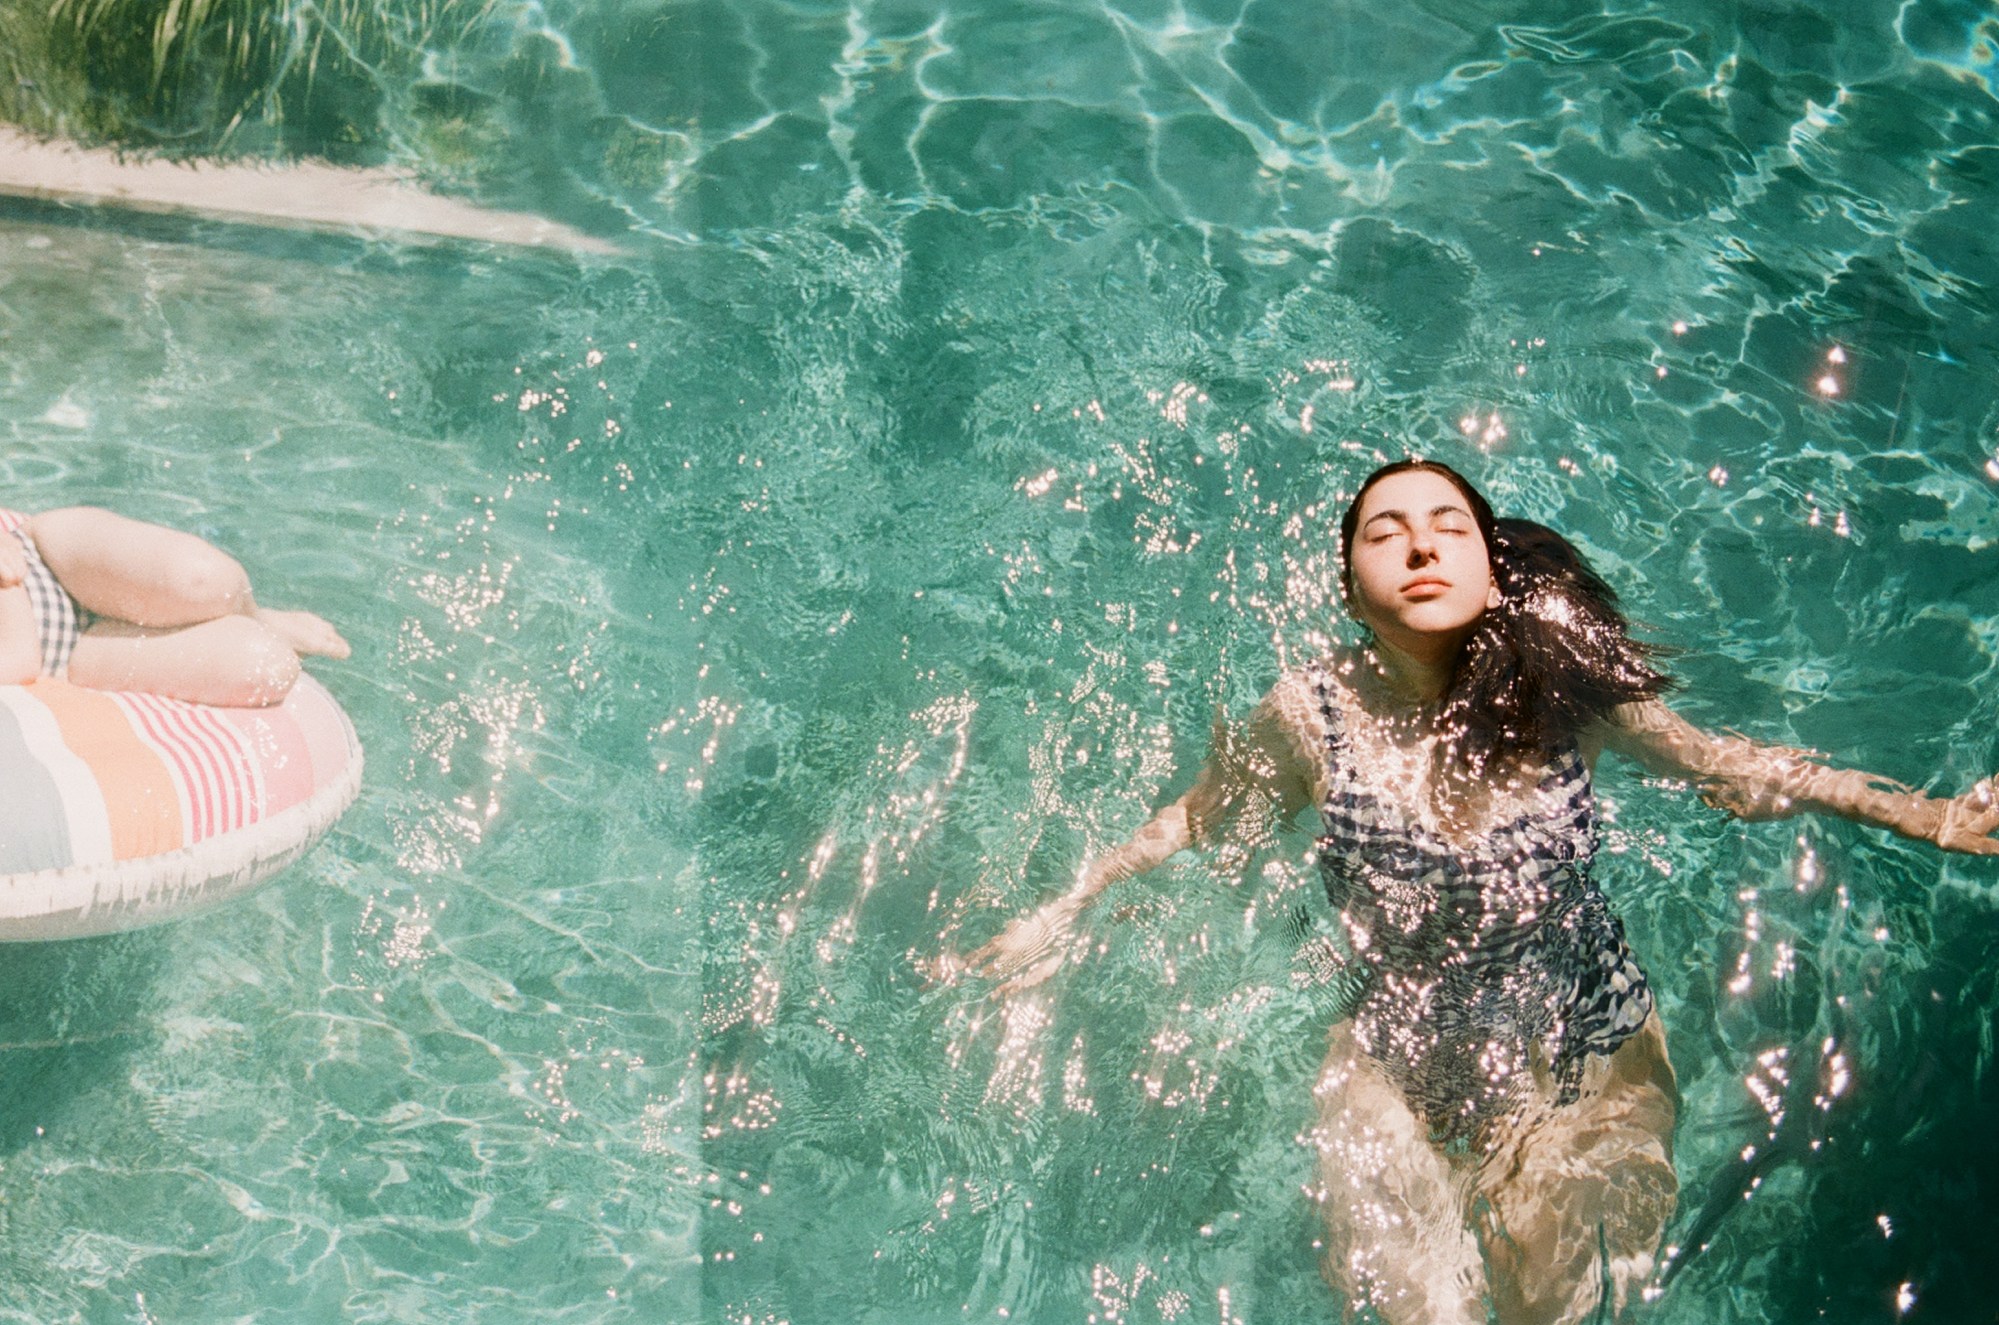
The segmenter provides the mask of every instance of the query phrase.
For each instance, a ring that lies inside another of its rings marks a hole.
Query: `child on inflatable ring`
[[[243,707],[267,706],[282,701],[297,679],[301,654],[347,658],[350,646],[326,620],[311,612],[264,609],[256,604],[246,572],[234,558],[193,535],[90,507],[69,507],[31,516],[0,509],[0,684],[25,684],[43,675],[94,689],[145,691],[193,703]]]

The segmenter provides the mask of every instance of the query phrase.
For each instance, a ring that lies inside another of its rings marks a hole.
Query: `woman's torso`
[[[1614,915],[1589,875],[1596,847],[1596,813],[1588,770],[1574,741],[1565,742],[1545,767],[1471,789],[1473,794],[1434,799],[1426,789],[1427,748],[1390,739],[1332,665],[1308,668],[1321,756],[1314,780],[1323,826],[1318,859],[1360,980],[1352,1030],[1360,1045],[1394,1077],[1435,1128],[1457,1135],[1504,1111],[1538,1069],[1553,1074],[1558,1094],[1567,1096],[1586,1054],[1607,1053],[1640,1028],[1651,1009],[1651,994]]]

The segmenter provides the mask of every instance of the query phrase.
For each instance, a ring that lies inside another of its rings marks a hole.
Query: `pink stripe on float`
[[[215,779],[217,794],[213,812],[216,834],[226,833],[240,827],[243,821],[239,760],[218,736],[215,725],[208,716],[213,710],[194,706],[185,707],[175,706],[174,715],[182,732],[192,748],[196,749],[207,762]]]
[[[120,692],[129,705],[137,726],[168,762],[178,783],[185,809],[187,834],[191,844],[209,836],[205,819],[205,807],[212,794],[206,784],[205,771],[191,759],[188,751],[164,728],[157,710],[155,696],[136,692]]]
[[[153,741],[166,752],[183,779],[191,823],[190,841],[200,841],[215,835],[218,816],[215,808],[222,793],[217,769],[210,755],[186,737],[171,702],[149,694],[127,692],[126,696]]]
[[[182,717],[192,732],[198,733],[204,747],[216,762],[225,794],[219,807],[221,832],[233,831],[257,820],[259,795],[254,770],[254,760],[233,728],[222,717],[223,710],[201,706],[187,706]]]
[[[156,789],[132,798],[111,795],[107,785],[105,800],[114,820],[145,808],[170,838],[178,825],[178,840],[166,846],[204,842],[255,824],[283,810],[309,802],[320,789],[345,779],[356,755],[347,721],[329,694],[318,683],[305,678],[280,706],[258,709],[229,709],[189,704],[142,692],[79,691],[55,682],[44,683],[45,699],[66,701],[55,707],[72,714],[64,728],[76,726],[90,705],[99,705],[135,754],[143,749],[156,771]],[[94,737],[84,748],[103,743]]]

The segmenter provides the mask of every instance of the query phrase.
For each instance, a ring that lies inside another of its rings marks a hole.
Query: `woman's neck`
[[[1402,710],[1416,710],[1434,705],[1447,691],[1455,664],[1455,650],[1430,656],[1404,649],[1378,637],[1364,651],[1365,662],[1380,685],[1382,696]]]

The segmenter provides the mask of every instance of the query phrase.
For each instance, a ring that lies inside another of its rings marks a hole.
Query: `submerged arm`
[[[1075,885],[1033,912],[1010,923],[999,936],[964,958],[966,967],[977,974],[1007,978],[1007,990],[1038,984],[1059,967],[1076,918],[1110,885],[1155,869],[1179,852],[1210,840],[1252,801],[1265,802],[1287,819],[1310,800],[1309,772],[1300,759],[1295,690],[1305,683],[1287,676],[1264,698],[1240,732],[1218,720],[1210,756],[1189,790],[1154,813],[1129,839],[1087,862],[1078,872]]]
[[[1829,767],[1804,750],[1758,743],[1737,735],[1709,733],[1693,725],[1658,700],[1619,707],[1602,732],[1605,743],[1656,771],[1692,778],[1709,803],[1745,819],[1777,819],[1805,812],[1832,814],[1953,850],[1979,854],[1999,854],[1999,799],[1989,778],[1953,799],[1932,797],[1887,778],[1864,771]]]
[[[32,608],[23,584],[27,571],[26,558],[18,538],[0,531],[0,684],[23,684],[36,678],[40,663],[36,625]]]

